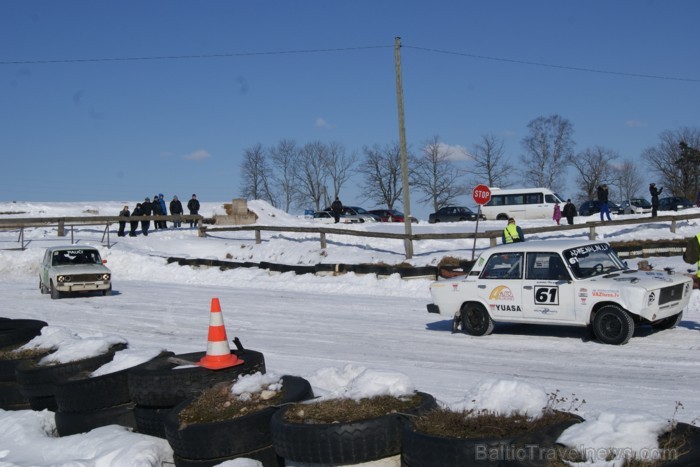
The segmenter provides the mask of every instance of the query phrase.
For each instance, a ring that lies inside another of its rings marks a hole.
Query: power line
[[[408,48],[442,54],[454,55],[466,57],[486,60],[520,64],[576,71],[632,77],[653,79],[691,82],[700,83],[700,79],[683,78],[655,75],[612,71],[573,66],[555,65],[545,63],[521,60],[495,57],[473,54],[435,49],[416,46],[411,46],[403,45],[404,48]]]
[[[68,63],[100,62],[121,61],[138,61],[161,60],[194,59],[225,58],[251,56],[280,55],[291,54],[321,53],[338,52],[384,48],[393,48],[393,46],[362,46],[358,47],[317,49],[278,51],[250,52],[219,54],[182,55],[160,56],[128,57],[74,59],[36,60],[0,61],[0,65],[8,65],[45,64]]]
[[[260,56],[345,52],[361,50],[394,48],[394,45],[376,45],[374,46],[363,46],[339,48],[330,48],[271,51],[215,54],[179,55],[132,57],[93,58],[81,59],[31,60],[0,61],[0,65],[19,65],[75,63],[110,62],[169,60],[222,58]],[[639,78],[700,83],[700,79],[685,78],[637,73],[621,72],[566,65],[555,65],[547,63],[497,57],[416,46],[402,44],[401,48],[412,49],[427,52],[493,61],[574,71],[632,77]]]

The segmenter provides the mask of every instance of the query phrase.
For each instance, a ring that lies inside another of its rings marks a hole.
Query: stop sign
[[[483,205],[489,202],[491,198],[491,191],[489,187],[483,184],[479,184],[473,189],[472,194],[473,200],[479,205]]]

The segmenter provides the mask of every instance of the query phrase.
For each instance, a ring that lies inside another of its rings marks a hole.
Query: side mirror
[[[102,264],[106,264],[107,262],[106,258],[105,260],[104,258],[102,261]]]

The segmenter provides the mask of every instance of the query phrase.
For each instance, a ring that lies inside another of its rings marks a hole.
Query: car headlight
[[[58,276],[57,277],[57,282],[61,283],[70,281],[70,276],[66,276],[60,275]]]
[[[110,278],[110,274],[104,273],[106,274],[101,275],[100,278],[105,281],[108,281]]]

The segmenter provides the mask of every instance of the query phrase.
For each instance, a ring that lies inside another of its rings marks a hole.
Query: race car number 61
[[[535,298],[535,303],[540,304],[547,304],[558,305],[558,287],[554,286],[552,287],[537,287],[534,294]]]

